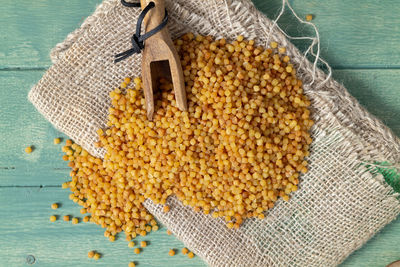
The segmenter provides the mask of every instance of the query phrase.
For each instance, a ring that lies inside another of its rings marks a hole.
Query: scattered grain
[[[53,141],[54,144],[60,144],[61,140],[60,138],[54,138]]]
[[[193,258],[195,256],[193,252],[189,252],[187,255],[189,259],[190,257],[190,259]]]
[[[150,198],[156,204],[165,204],[168,197],[173,194],[183,203],[214,217],[228,218],[227,227],[237,229],[244,219],[252,217],[262,218],[265,211],[273,207],[278,198],[288,199],[290,193],[296,190],[299,182],[299,172],[307,172],[306,161],[311,140],[308,129],[313,125],[308,108],[310,102],[303,93],[302,81],[298,79],[287,55],[277,54],[272,50],[254,46],[254,41],[239,36],[236,41],[229,44],[224,40],[214,41],[210,36],[187,34],[174,42],[181,57],[185,78],[188,103],[188,112],[180,112],[176,106],[171,83],[166,80],[160,80],[161,89],[155,96],[155,115],[153,121],[147,121],[141,80],[135,77],[134,84],[127,83],[123,93],[119,87],[110,93],[111,105],[107,124],[109,128],[99,130],[99,146],[106,150],[104,160],[92,156],[79,146],[69,141],[63,151],[72,163],[71,181],[68,185],[73,193],[71,199],[80,204],[92,215],[91,220],[105,228],[112,236],[122,231],[133,238],[137,235],[144,236],[154,228],[154,218],[143,206],[144,199]],[[271,48],[278,48],[277,42],[271,42]]]
[[[169,252],[170,257],[171,256],[174,256],[175,254],[175,250],[173,249],[172,248]]]
[[[88,257],[91,258],[93,258],[95,254],[95,252],[93,251],[89,251],[88,253]]]
[[[101,255],[99,253],[95,253],[93,257],[93,259],[97,260],[101,258]]]

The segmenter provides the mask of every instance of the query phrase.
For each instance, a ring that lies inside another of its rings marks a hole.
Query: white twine
[[[169,229],[193,251],[211,266],[221,267],[246,266],[335,266],[344,260],[349,254],[362,245],[385,225],[396,218],[400,209],[400,203],[392,187],[383,182],[382,175],[374,175],[355,159],[370,160],[377,150],[388,161],[399,161],[400,142],[384,125],[369,114],[351,97],[345,89],[328,76],[324,90],[317,90],[316,86],[327,76],[309,61],[275,28],[273,39],[286,43],[293,59],[304,60],[302,77],[315,73],[315,83],[306,93],[318,95],[312,103],[315,114],[319,117],[314,126],[312,149],[310,156],[310,171],[301,178],[300,190],[293,194],[292,202],[279,201],[264,220],[249,219],[237,230],[227,229],[224,220],[216,220],[209,216],[185,206],[174,197],[168,200],[172,211],[164,213],[162,206],[146,201],[145,205],[154,216]],[[57,127],[94,155],[99,156],[105,155],[94,146],[94,142],[98,141],[97,128],[104,128],[107,119],[109,103],[108,92],[127,76],[134,77],[140,74],[140,56],[132,57],[124,64],[117,65],[112,62],[113,55],[126,48],[139,12],[124,8],[118,0],[104,0],[89,19],[84,22],[85,27],[78,30],[60,46],[58,60],[29,93],[29,99],[42,114]],[[272,22],[256,10],[249,0],[234,0],[229,3],[228,19],[223,9],[228,8],[227,3],[220,0],[168,0],[167,5],[172,14],[170,28],[172,36],[176,37],[191,30],[206,35],[235,36],[252,31],[254,40],[265,40]],[[319,41],[319,37],[308,37],[313,43],[307,54],[316,56],[315,60],[320,60],[318,50],[313,48]],[[228,31],[229,23],[233,29]]]
[[[329,64],[325,60],[320,57],[320,39],[319,32],[315,24],[304,20],[299,17],[290,4],[287,0],[282,0],[282,6],[280,11],[278,15],[274,20],[267,37],[267,42],[268,44],[272,31],[276,26],[288,39],[295,40],[311,40],[312,42],[305,52],[302,59],[300,63],[300,69],[302,65],[307,59],[307,55],[310,53],[314,58],[312,72],[311,71],[312,81],[307,85],[311,86],[315,82],[317,67],[319,61],[323,63],[326,67],[328,71],[328,73],[325,79],[317,85],[317,89],[318,88],[324,85],[330,78],[332,74],[332,70]],[[304,36],[298,37],[287,34],[277,23],[283,14],[286,6],[288,7],[291,12],[300,23],[309,25],[313,27],[316,36]],[[317,47],[317,51],[315,54],[314,50],[315,44]]]

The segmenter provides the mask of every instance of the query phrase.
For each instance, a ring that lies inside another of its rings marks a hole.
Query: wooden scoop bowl
[[[160,78],[166,78],[172,80],[175,97],[178,108],[183,111],[187,110],[187,103],[186,96],[183,73],[179,57],[172,41],[167,27],[163,27],[162,29],[147,39],[145,40],[143,53],[142,54],[142,79],[148,119],[152,120],[154,112],[154,99],[153,94],[154,90],[158,89],[159,84],[158,83]],[[163,0],[140,0],[141,8],[144,9],[150,2],[154,2],[155,7],[151,9],[145,17],[143,23],[146,32],[158,26],[162,21],[165,15],[165,5]]]

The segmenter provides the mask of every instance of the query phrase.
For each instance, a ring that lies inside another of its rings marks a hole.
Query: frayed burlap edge
[[[191,249],[213,266],[331,266],[339,263],[398,215],[400,208],[396,193],[385,182],[381,175],[369,173],[364,164],[376,161],[388,161],[394,164],[399,162],[400,152],[399,139],[377,119],[360,106],[344,87],[318,69],[314,71],[312,63],[305,59],[277,28],[247,0],[235,1],[167,1],[170,17],[169,27],[174,37],[188,31],[231,39],[240,34],[265,46],[272,40],[287,48],[287,53],[298,68],[298,73],[305,83],[304,89],[312,101],[313,115],[316,123],[312,131],[313,141],[310,159],[310,170],[302,179],[299,190],[288,203],[280,201],[267,215],[265,220],[248,220],[238,232],[226,229],[223,222],[204,215],[195,213],[174,198],[169,199],[172,208],[169,214],[162,213],[160,207],[147,201],[146,206],[158,219],[170,229]],[[132,28],[125,25],[133,24],[138,12],[129,12],[120,7],[118,0],[105,0],[78,30],[69,35],[65,41],[54,48],[51,54],[54,64],[29,94],[29,98],[38,110],[59,129],[70,136],[94,155],[102,156],[104,151],[94,149],[93,142],[97,137],[94,130],[104,126],[108,105],[107,92],[118,85],[123,76],[140,74],[140,56],[133,57],[117,68],[108,69],[105,74],[98,74],[88,60],[82,65],[67,67],[71,70],[87,67],[93,72],[83,73],[82,77],[88,77],[92,74],[107,76],[97,99],[85,91],[85,87],[67,76],[64,81],[59,74],[69,64],[79,64],[74,56],[82,52],[81,45],[96,38],[98,26],[115,19],[129,20],[114,30],[127,34],[114,41],[123,43],[118,49],[113,42],[109,45],[117,50],[106,55],[94,55],[108,60],[109,56],[130,45],[128,35],[132,34]],[[75,99],[67,106],[57,103],[68,92],[81,94],[82,104]],[[85,84],[81,77],[78,82]]]

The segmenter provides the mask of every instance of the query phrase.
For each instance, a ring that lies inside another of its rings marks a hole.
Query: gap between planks
[[[338,65],[331,65],[332,70],[398,70],[400,69],[400,65],[376,66],[367,66],[369,65],[363,66],[358,66]],[[50,66],[45,66],[47,67],[7,67],[1,68],[0,66],[0,71],[4,72],[21,71],[47,71]]]
[[[61,188],[61,185],[4,185],[0,185],[0,188]]]

